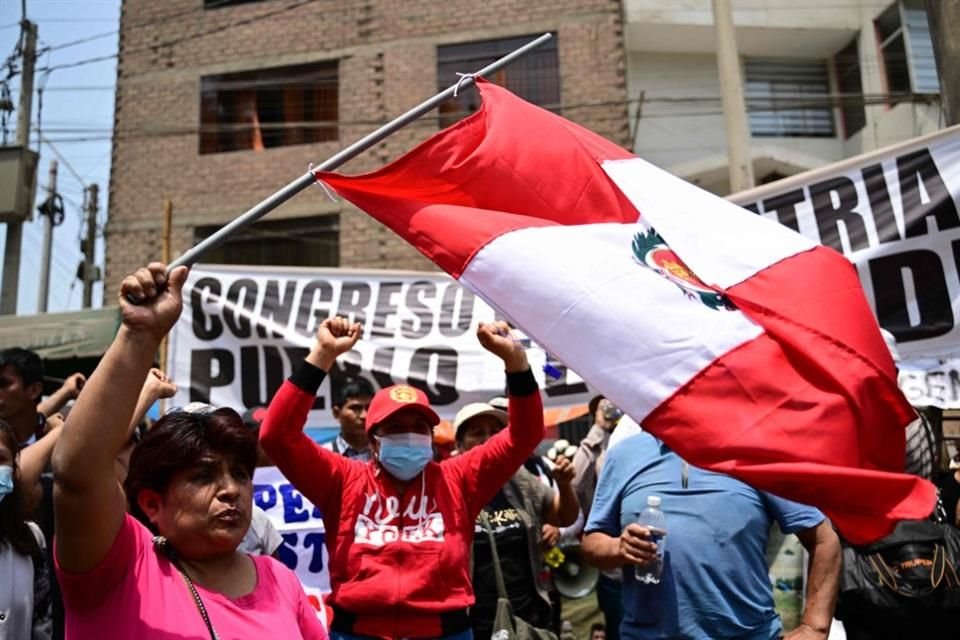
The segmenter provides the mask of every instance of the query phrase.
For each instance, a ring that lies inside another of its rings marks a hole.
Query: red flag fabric
[[[478,112],[438,134],[383,169],[360,177],[318,172],[318,178],[391,229],[497,309],[694,465],[732,475],[772,493],[823,509],[847,539],[860,544],[883,537],[899,519],[927,517],[934,507],[935,489],[929,482],[903,474],[905,427],[915,414],[897,387],[894,367],[853,268],[842,256],[775,223],[683,182],[577,125],[527,103],[502,88],[479,81],[483,104]]]

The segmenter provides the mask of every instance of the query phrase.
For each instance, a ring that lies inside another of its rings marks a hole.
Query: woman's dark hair
[[[11,451],[13,457],[14,485],[13,491],[0,502],[0,550],[8,544],[19,554],[32,556],[40,554],[40,547],[33,532],[27,523],[27,516],[23,493],[18,477],[18,466],[17,456],[19,449],[18,440],[12,428],[4,421],[0,419],[0,443]]]
[[[196,412],[178,411],[166,414],[157,421],[134,448],[130,460],[125,486],[130,513],[155,533],[155,528],[138,504],[137,497],[142,490],[149,489],[161,494],[165,492],[174,474],[194,465],[206,455],[214,453],[239,462],[252,477],[257,457],[257,438],[245,425],[237,412],[227,407],[210,412]]]

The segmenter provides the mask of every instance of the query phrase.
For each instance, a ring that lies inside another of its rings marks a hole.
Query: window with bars
[[[826,62],[817,60],[748,59],[745,63],[745,93],[752,136],[761,137],[831,137],[835,136],[834,121],[830,98],[830,85]]]
[[[486,79],[505,87],[531,103],[550,109],[558,109],[560,105],[560,84],[557,39],[555,34],[552,39],[539,48],[518,59]],[[535,35],[512,38],[439,46],[437,51],[438,69],[438,86],[441,91],[459,80],[457,73],[469,73],[477,70],[532,40]],[[440,108],[441,126],[447,126],[477,110],[481,104],[478,91],[472,88],[459,93],[458,97],[447,101]]]
[[[334,61],[297,66],[268,69],[203,77],[201,81],[201,116],[200,153],[215,153],[242,150],[262,150],[266,148],[334,140],[338,139],[338,63]]]
[[[880,46],[884,72],[889,94],[926,93],[939,93],[940,87],[926,10],[922,0],[905,0],[895,3],[882,13],[875,23]],[[896,97],[890,101],[897,102]]]
[[[858,39],[854,38],[850,43],[835,55],[834,62],[838,90],[840,94],[840,107],[845,137],[848,138],[862,129],[866,123],[866,118],[858,44]]]
[[[233,236],[218,248],[211,250],[203,260],[210,263],[273,266],[293,266],[334,267],[339,266],[339,215],[325,215],[300,218],[258,222]],[[218,230],[220,226],[206,226],[194,228],[194,241],[198,242],[208,237]]]

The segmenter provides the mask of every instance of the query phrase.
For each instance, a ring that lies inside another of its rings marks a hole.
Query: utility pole
[[[960,0],[927,0],[926,5],[931,36],[934,48],[941,89],[941,97],[947,126],[960,124],[960,51],[960,39],[956,35],[956,29],[960,22]]]
[[[751,188],[755,185],[752,161],[749,149],[750,134],[747,121],[739,56],[736,41],[730,0],[712,0],[712,7],[717,43],[717,59],[729,161],[730,191],[734,193]]]
[[[23,32],[22,69],[17,121],[16,145],[24,149],[29,148],[29,140],[37,34],[36,25],[24,19],[21,23]],[[0,314],[16,314],[22,241],[23,221],[12,221],[6,223],[6,233],[2,281],[0,285]]]
[[[83,271],[83,309],[92,307],[93,284],[100,279],[95,264],[95,253],[96,227],[98,208],[98,184],[91,184],[88,188],[86,213],[87,219],[86,239],[83,243],[82,249],[84,254]]]
[[[63,209],[61,205],[57,210],[57,179],[58,163],[56,159],[52,159],[49,166],[48,197],[40,209],[44,217],[44,230],[42,252],[40,286],[38,298],[38,313],[46,313],[48,306],[48,297],[52,248],[53,228],[62,221]],[[59,215],[60,221],[54,219]]]

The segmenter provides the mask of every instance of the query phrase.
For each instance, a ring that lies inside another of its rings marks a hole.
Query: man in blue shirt
[[[602,569],[624,567],[624,618],[620,632],[624,640],[669,639],[713,640],[770,640],[780,637],[783,629],[775,609],[765,556],[770,527],[775,520],[785,533],[795,533],[810,555],[806,592],[807,600],[801,625],[785,637],[791,640],[823,640],[827,638],[837,594],[841,562],[839,540],[826,518],[817,510],[761,492],[729,476],[692,467],[652,435],[639,432],[608,451],[583,539],[583,550],[587,558]],[[666,522],[663,573],[660,584],[642,584],[635,579],[634,566],[642,567],[655,558],[655,545],[649,541],[649,531],[636,523],[649,495],[661,496]]]

